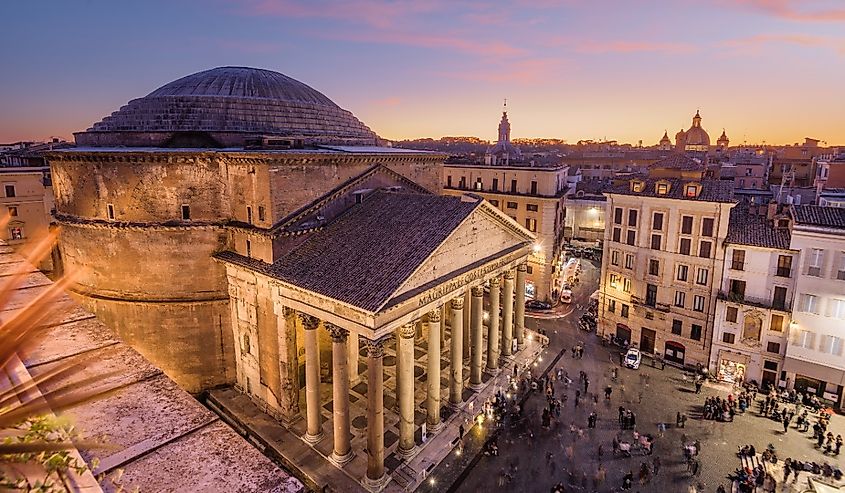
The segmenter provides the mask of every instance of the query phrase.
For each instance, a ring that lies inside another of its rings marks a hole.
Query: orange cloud
[[[830,8],[831,2],[827,1],[811,0],[738,0],[734,3],[781,18],[796,21],[830,22],[845,21],[845,8],[840,7]]]

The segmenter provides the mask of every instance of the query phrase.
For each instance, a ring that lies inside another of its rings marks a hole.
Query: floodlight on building
[[[533,246],[533,252],[536,254],[541,252],[542,248],[540,244],[539,243],[535,243]]]

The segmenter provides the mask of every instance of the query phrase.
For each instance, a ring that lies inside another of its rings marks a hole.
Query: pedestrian
[[[602,445],[599,445],[598,448],[597,453],[597,457],[600,463],[602,461],[603,457],[603,449]]]
[[[617,437],[615,435],[612,442],[613,453],[614,455],[615,456],[619,449],[619,441]]]
[[[465,433],[465,430],[462,422],[459,426],[459,440],[462,441],[462,439]]]
[[[630,471],[623,477],[622,486],[623,491],[624,490],[630,490],[633,482],[633,473],[634,472]]]
[[[787,415],[785,415],[783,419],[783,427],[784,433],[787,433],[788,429],[789,421],[789,416]]]
[[[639,473],[639,481],[641,485],[645,485],[648,481],[648,476],[650,472],[648,465],[644,462],[642,462],[641,465]]]
[[[599,467],[595,474],[594,483],[595,489],[598,491],[604,483],[606,475],[606,472],[603,465],[599,465]]]
[[[695,384],[695,393],[700,395],[702,386],[703,385],[701,380],[700,379],[696,379]]]
[[[612,388],[609,384],[605,389],[605,396],[606,400],[610,400],[612,392]]]
[[[785,483],[788,479],[789,476],[791,472],[791,462],[789,458],[787,458],[784,464],[783,470],[784,472],[784,477],[783,482]]]
[[[840,450],[843,443],[843,439],[841,435],[837,434],[835,441],[835,455],[839,455],[840,454]]]
[[[661,462],[659,456],[653,459],[652,464],[653,472],[654,476],[657,476],[659,472],[661,466]]]
[[[585,395],[588,391],[589,383],[590,383],[589,379],[585,376],[584,383],[584,393]]]

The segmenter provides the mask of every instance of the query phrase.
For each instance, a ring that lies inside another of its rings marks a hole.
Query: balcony
[[[791,311],[791,302],[788,300],[779,300],[758,298],[752,297],[736,292],[724,291],[720,290],[717,296],[719,300],[727,301],[735,303],[767,309],[772,309],[782,311]]]

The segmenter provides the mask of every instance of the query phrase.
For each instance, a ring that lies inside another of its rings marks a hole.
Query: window
[[[526,228],[527,229],[532,232],[536,232],[537,230],[537,222],[535,218],[526,218],[525,222]]]
[[[780,352],[780,344],[775,342],[768,342],[767,345],[767,349],[766,347],[767,352],[779,354]]]
[[[775,286],[774,288],[772,302],[772,308],[782,310],[786,310],[786,302],[787,288],[780,286]]]
[[[801,312],[809,313],[818,314],[818,297],[814,295],[810,294],[803,294],[801,300]]]
[[[663,226],[664,214],[662,213],[657,212],[653,214],[652,229],[655,230],[662,231]]]
[[[243,337],[243,341],[242,352],[245,354],[250,354],[250,339],[248,334],[244,334]]]
[[[483,182],[481,177],[477,177],[474,187],[476,191],[483,191]]]
[[[735,341],[735,334],[727,332],[724,332],[722,338],[722,342],[730,344],[733,344]]]
[[[688,238],[681,238],[680,241],[679,253],[685,255],[690,255],[691,247],[691,240]]]
[[[191,216],[190,215],[190,206],[185,204],[184,204],[182,205],[181,206],[181,214],[182,220],[190,220]]]
[[[658,195],[665,195],[669,192],[668,191],[669,188],[667,183],[658,183],[656,187],[656,191]]]
[[[625,261],[625,268],[628,269],[633,269],[634,261],[634,255],[632,254],[626,254]]]
[[[494,191],[494,192],[498,191],[498,180],[497,178],[493,178],[492,181],[492,191]]]
[[[652,234],[651,237],[651,249],[658,250],[660,250],[662,245],[662,235],[656,234]]]
[[[247,257],[251,258],[251,244],[250,240],[246,240],[246,251]]]
[[[631,280],[627,278],[623,278],[623,292],[628,293],[632,292],[631,291]]]
[[[840,252],[839,267],[838,265],[837,273],[837,277],[835,277],[839,280],[845,280],[845,252]]]
[[[685,306],[685,297],[686,293],[683,291],[676,291],[675,294],[674,301],[674,305],[677,307],[684,308]]]
[[[702,236],[710,237],[714,237],[714,218],[702,218]]]
[[[9,216],[13,217],[18,216],[18,210],[17,206],[9,206],[8,209]]]
[[[16,197],[16,188],[14,184],[5,184],[4,186],[5,192],[5,196],[9,198]]]
[[[770,330],[777,332],[782,332],[784,325],[784,317],[781,315],[773,314],[771,318]]]
[[[692,216],[682,216],[681,234],[692,234],[693,218]]]
[[[538,205],[536,204],[526,204],[526,207],[527,211],[536,212],[538,211]]]
[[[746,286],[746,282],[742,280],[731,279],[729,282],[729,299],[739,301],[745,300],[744,299],[745,290]]]
[[[701,241],[699,247],[699,251],[698,256],[702,258],[711,258],[711,252],[712,242],[708,241]]]
[[[537,181],[531,181],[530,189],[531,191],[530,193],[533,195],[537,195]]]
[[[698,187],[695,185],[687,185],[685,188],[685,195],[688,197],[696,197],[698,193]]]
[[[812,249],[810,253],[809,264],[807,274],[812,276],[821,277],[821,269],[824,258],[824,250],[820,249]]]
[[[526,273],[530,275],[531,274],[533,274],[533,266],[529,265],[527,265],[526,268]]]
[[[608,305],[607,310],[610,312],[615,313],[616,309],[616,300],[612,299],[611,298],[608,302]]]
[[[24,238],[24,236],[23,231],[21,227],[12,227],[10,228],[9,229],[9,239],[12,240],[19,240]]]
[[[447,187],[450,188],[452,187],[452,177],[453,176],[449,175],[447,177]]]
[[[815,334],[813,332],[806,330],[802,330],[797,336],[795,340],[795,345],[804,348],[809,349],[813,349],[814,345]]]
[[[688,273],[689,267],[686,265],[680,264],[679,266],[678,264],[677,275],[677,280],[682,281],[687,281],[688,279]]]
[[[623,303],[622,305],[621,303],[621,309],[620,313],[621,317],[626,318],[630,317],[629,316],[629,306]]]
[[[107,204],[107,217],[110,221],[115,219],[115,213],[113,204]]]
[[[263,206],[259,206],[258,209],[258,217],[259,221],[265,221],[265,209]]]
[[[623,210],[622,208],[615,208],[614,213],[614,224],[622,224]]]
[[[621,240],[621,228],[615,227],[613,227],[612,241],[616,242],[620,242]]]
[[[745,250],[738,250],[734,249],[732,254],[731,269],[735,270],[744,271]]]
[[[636,243],[636,230],[628,230],[627,232],[626,243],[629,245],[634,246]]]
[[[776,275],[780,277],[785,277],[789,278],[791,275],[792,257],[788,255],[779,255],[778,259],[777,270]]]
[[[611,264],[615,266],[619,266],[619,262],[620,252],[618,251],[615,250],[611,251]]]
[[[683,324],[681,320],[674,319],[672,325],[672,334],[677,335],[681,335],[682,333],[682,326]]]
[[[506,207],[509,209],[517,209],[518,207],[518,206],[517,202],[513,202],[509,201],[508,203],[507,201]]]
[[[827,353],[835,355],[840,355],[842,352],[843,344],[843,340],[842,338],[830,335],[823,335],[820,342],[819,351],[823,353]]]
[[[635,209],[630,209],[628,212],[628,226],[631,227],[637,227],[638,211]]]
[[[702,335],[702,326],[697,324],[692,324],[691,327],[690,338],[697,341],[701,339]]]
[[[248,205],[246,209],[247,213],[247,222],[250,224],[252,224],[253,220],[252,212],[252,208],[249,206]]]
[[[517,180],[513,179],[512,181],[511,179],[511,193],[517,193]]]
[[[615,274],[610,273],[612,274],[609,274],[609,279],[610,287],[617,289],[619,288],[620,282],[620,277]]]
[[[726,309],[726,321],[734,323],[737,321],[738,313],[738,307],[728,306]]]
[[[831,317],[841,319],[845,319],[845,300],[841,299],[831,299],[828,305],[828,316]]]
[[[700,295],[695,295],[693,298],[693,310],[699,312],[703,312],[705,308],[705,297]]]
[[[708,284],[709,272],[708,268],[698,268],[696,275],[696,284],[705,286]]]
[[[654,307],[657,303],[656,298],[657,300],[657,286],[652,284],[647,284],[646,299],[646,305]]]
[[[498,207],[499,205],[499,201],[496,199],[490,199],[489,201],[494,207]]]
[[[650,259],[649,262],[649,275],[659,276],[659,261],[654,259]]]
[[[458,187],[461,189],[466,189],[466,177],[462,176],[459,180],[459,182]]]

